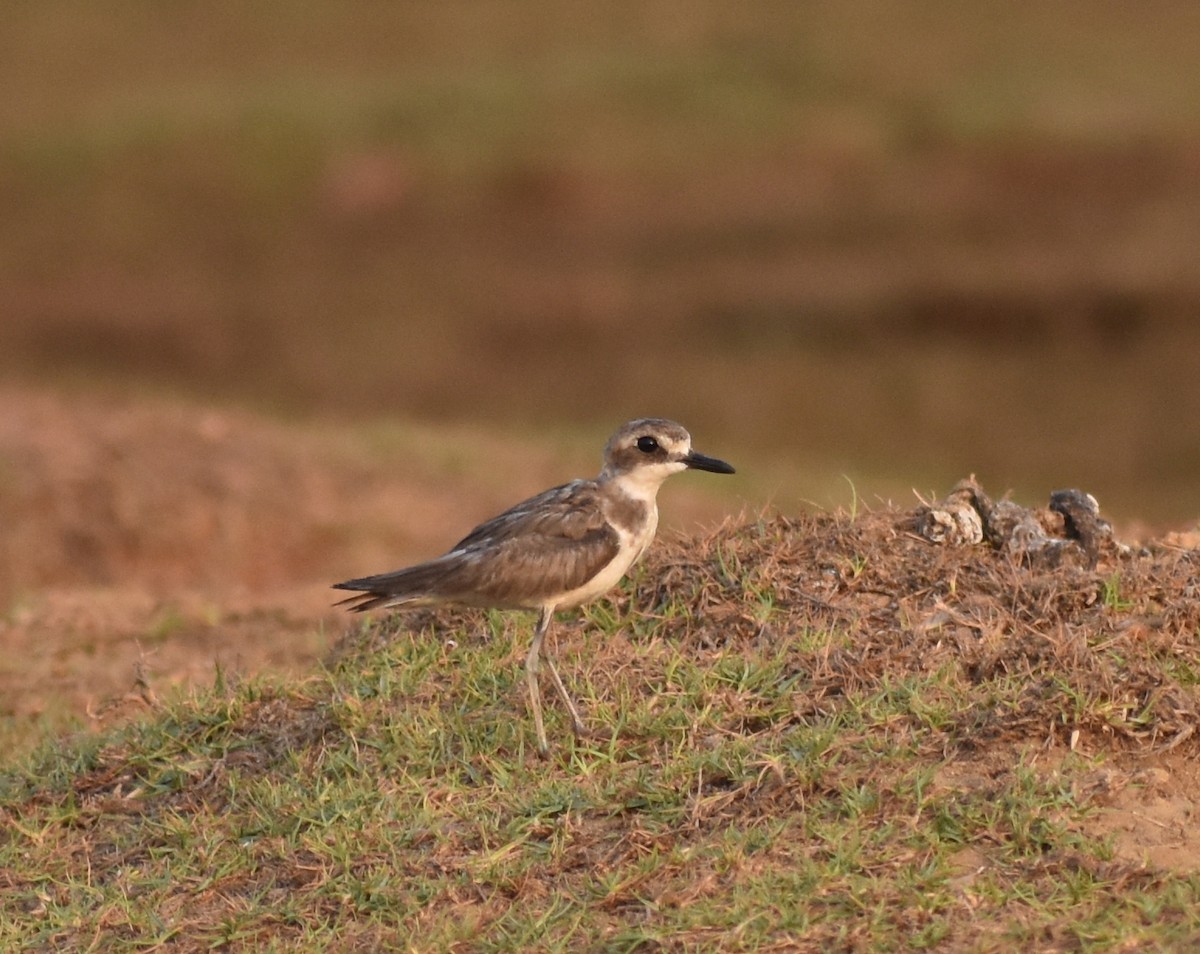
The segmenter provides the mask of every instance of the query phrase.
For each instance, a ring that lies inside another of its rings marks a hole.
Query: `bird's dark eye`
[[[643,436],[637,439],[636,445],[641,452],[648,453],[652,453],[660,448],[656,438],[649,436]]]

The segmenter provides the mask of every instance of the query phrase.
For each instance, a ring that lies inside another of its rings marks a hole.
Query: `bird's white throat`
[[[686,465],[678,461],[648,464],[634,468],[611,478],[611,483],[619,492],[632,499],[653,504],[660,486],[669,477],[686,469]]]

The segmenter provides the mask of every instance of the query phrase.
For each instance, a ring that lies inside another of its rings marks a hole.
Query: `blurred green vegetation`
[[[0,42],[0,374],[78,386],[158,388],[287,411],[596,428],[645,412],[681,417],[712,447],[780,473],[781,500],[826,496],[848,472],[862,491],[904,494],[911,485],[940,490],[967,472],[1036,500],[1058,485],[1082,486],[1123,515],[1174,521],[1195,517],[1194,475],[1200,464],[1200,333],[1194,318],[1200,295],[1200,76],[1194,67],[1200,8],[1190,2],[949,4],[581,4],[85,3],[12,3]]]

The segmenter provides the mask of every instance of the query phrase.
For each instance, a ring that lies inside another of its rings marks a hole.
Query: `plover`
[[[556,688],[567,709],[576,737],[587,735],[585,725],[543,643],[555,611],[572,609],[611,590],[646,550],[655,535],[658,521],[656,494],[665,478],[689,468],[724,474],[735,473],[728,463],[692,450],[690,433],[679,424],[665,419],[649,418],[630,421],[618,429],[605,446],[603,468],[596,479],[579,479],[548,490],[479,525],[443,556],[411,567],[334,584],[335,588],[362,591],[340,602],[356,612],[403,605],[452,604],[487,608],[537,610],[539,617],[525,665],[539,752],[548,753],[538,680],[539,660],[544,657]]]

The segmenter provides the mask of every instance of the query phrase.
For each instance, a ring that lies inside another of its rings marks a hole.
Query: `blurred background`
[[[0,748],[145,698],[143,688],[211,681],[213,672],[303,671],[354,623],[331,605],[330,583],[426,558],[519,497],[597,468],[601,443],[622,419],[656,414],[683,420],[702,450],[737,463],[736,478],[681,477],[664,491],[664,527],[761,510],[913,503],[912,489],[939,495],[972,471],[991,493],[1038,505],[1060,486],[1090,490],[1122,534],[1194,525],[1200,513],[1200,5],[1193,0],[944,2],[441,2],[42,0],[6,4],[0,38],[0,528]]]
[[[504,435],[583,434],[591,448],[625,417],[656,413],[684,420],[703,446],[758,474],[751,495],[789,507],[811,499],[823,506],[880,493],[911,503],[910,488],[941,492],[972,471],[989,490],[1037,503],[1059,485],[1091,490],[1110,515],[1164,524],[1195,519],[1200,458],[1200,6],[1191,1],[948,3],[570,3],[94,2],[50,0],[9,5],[0,37],[0,372],[7,381],[84,393],[161,394],[299,419],[464,422]]]

